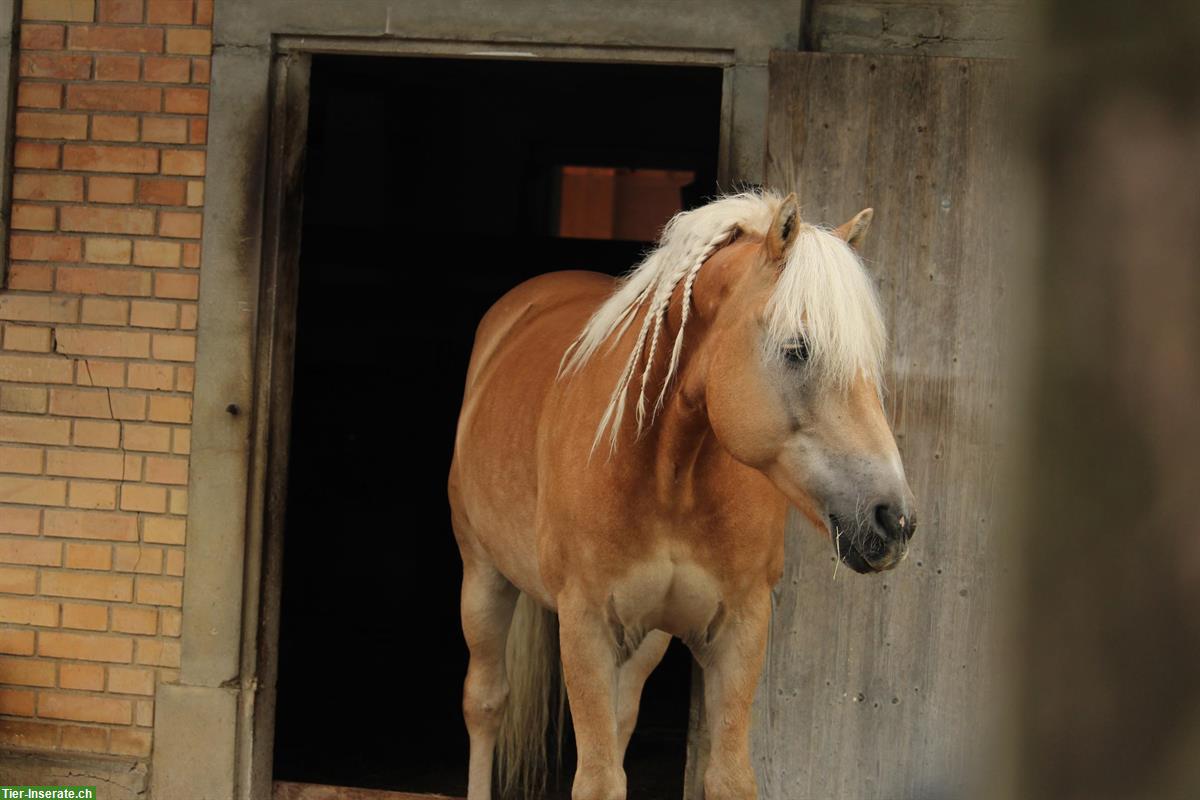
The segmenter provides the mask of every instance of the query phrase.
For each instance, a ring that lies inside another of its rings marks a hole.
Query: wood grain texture
[[[442,795],[418,794],[380,790],[291,782],[275,781],[273,792],[273,800],[456,800],[458,799]]]
[[[863,253],[882,295],[891,342],[885,401],[917,500],[920,523],[910,556],[896,571],[866,578],[836,565],[829,539],[794,516],[789,529],[787,568],[778,588],[768,661],[757,700],[754,751],[762,798],[776,800],[957,797],[983,722],[994,658],[989,645],[995,614],[993,541],[1004,374],[1006,267],[1002,245],[1007,235],[1001,198],[1011,165],[1001,130],[999,100],[1006,67],[1001,62],[925,57],[776,53],[772,55],[766,172],[769,187],[797,191],[806,220],[837,225],[868,205],[877,210]]]

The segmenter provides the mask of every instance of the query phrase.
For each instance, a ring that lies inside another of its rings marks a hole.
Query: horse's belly
[[[665,553],[659,556],[637,564],[613,585],[612,606],[625,629],[643,632],[656,629],[665,631],[688,642],[703,636],[720,614],[722,607],[722,592],[719,582],[707,568],[691,560]]]

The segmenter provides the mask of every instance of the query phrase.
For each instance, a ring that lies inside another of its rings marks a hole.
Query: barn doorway
[[[313,56],[312,65],[282,588],[274,761],[275,780],[463,796],[466,789],[467,743],[459,699],[467,656],[457,618],[460,565],[449,524],[445,482],[474,325],[493,301],[527,277],[558,269],[583,268],[618,274],[633,266],[671,212],[699,204],[716,191],[723,75],[720,68],[587,63]],[[676,643],[650,682],[627,761],[630,797],[671,800],[682,797],[691,668],[689,653]],[[575,754],[568,751],[556,798],[567,798]]]

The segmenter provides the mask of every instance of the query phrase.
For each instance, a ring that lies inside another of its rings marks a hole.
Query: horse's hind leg
[[[641,696],[646,680],[663,658],[670,643],[671,636],[663,631],[655,630],[647,634],[633,654],[619,669],[617,715],[619,751],[623,756],[626,751],[637,720]]]
[[[463,697],[464,716],[470,739],[468,800],[490,800],[494,751],[509,688],[505,667],[505,645],[518,593],[515,588],[492,564],[463,551],[464,571],[461,595],[462,626],[470,657]]]

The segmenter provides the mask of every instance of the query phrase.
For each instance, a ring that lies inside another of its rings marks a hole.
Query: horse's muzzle
[[[913,515],[888,505],[876,505],[873,521],[864,520],[857,529],[847,529],[843,520],[830,513],[831,533],[839,558],[852,569],[861,574],[886,571],[898,565],[907,556],[907,547],[916,527]]]

